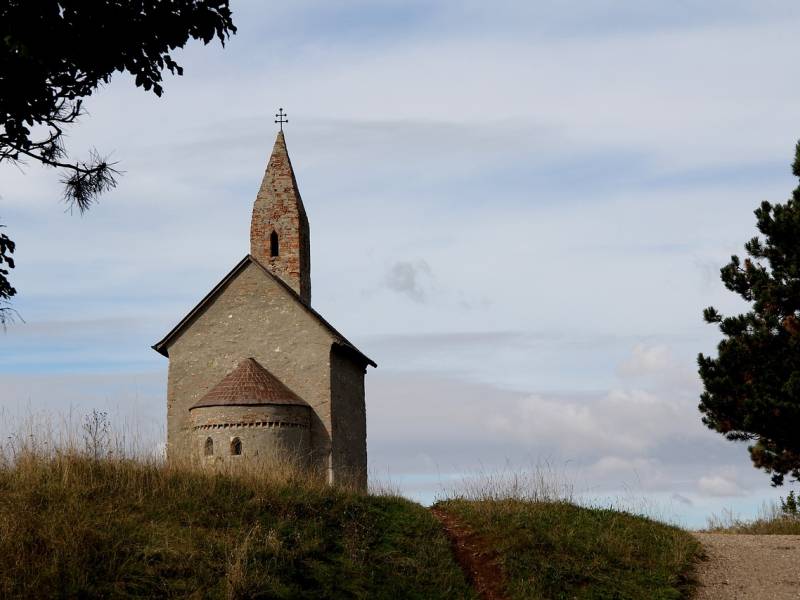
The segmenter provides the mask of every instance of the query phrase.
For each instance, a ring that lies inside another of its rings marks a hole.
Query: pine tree
[[[719,344],[717,358],[698,355],[699,373],[705,387],[699,407],[704,425],[725,435],[726,439],[752,441],[749,450],[753,465],[769,473],[775,486],[782,485],[786,474],[800,481],[800,185],[785,204],[762,203],[755,211],[757,226],[763,237],[754,237],[744,245],[748,256],[743,262],[735,255],[721,270],[721,278],[725,286],[751,304],[751,310],[745,314],[723,317],[713,306],[704,310],[705,322],[718,324],[724,338]],[[800,142],[797,143],[793,168],[794,175],[800,178]]]

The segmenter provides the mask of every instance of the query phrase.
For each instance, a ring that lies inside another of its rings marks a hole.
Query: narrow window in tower
[[[279,256],[279,241],[277,232],[273,231],[270,236],[270,253],[271,257],[275,257]]]
[[[231,442],[231,455],[242,455],[242,442],[238,437],[233,439]]]
[[[205,456],[212,456],[213,454],[213,442],[212,438],[208,437],[205,442],[204,448],[204,452]]]

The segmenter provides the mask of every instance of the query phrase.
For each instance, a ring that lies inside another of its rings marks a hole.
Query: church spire
[[[309,224],[286,147],[284,134],[281,130],[277,136],[269,162],[254,204],[251,225],[251,255],[264,266],[295,290],[306,303],[310,305],[310,253]]]

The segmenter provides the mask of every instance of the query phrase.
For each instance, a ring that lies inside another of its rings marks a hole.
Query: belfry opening
[[[277,232],[273,231],[270,236],[270,257],[279,257],[279,240]]]

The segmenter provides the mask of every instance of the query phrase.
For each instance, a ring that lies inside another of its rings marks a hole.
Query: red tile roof
[[[190,409],[214,406],[251,405],[292,405],[309,406],[306,402],[294,393],[278,379],[252,358],[246,358],[217,384],[196,403]]]

